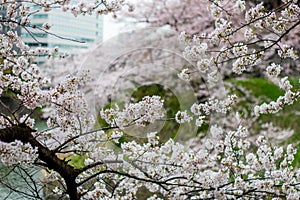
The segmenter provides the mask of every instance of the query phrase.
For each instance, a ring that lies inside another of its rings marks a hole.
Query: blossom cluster
[[[204,122],[205,118],[211,114],[213,112],[221,113],[225,114],[231,110],[232,106],[236,103],[237,99],[237,95],[230,95],[229,97],[224,100],[219,100],[214,98],[210,98],[209,100],[204,103],[198,103],[200,104],[195,103],[191,106],[190,110],[193,115],[196,116],[196,122],[195,122],[197,126],[201,126]],[[188,114],[186,110],[184,111],[178,111],[176,114],[175,119],[177,123],[184,123],[189,122],[193,120],[193,117]]]
[[[186,68],[182,70],[178,75],[179,78],[185,81],[189,81],[190,79],[190,73],[188,69]]]
[[[116,104],[116,108],[111,108],[103,110],[103,108],[100,112],[100,116],[109,124],[113,126],[124,127],[129,126],[134,124],[140,126],[144,126],[148,124],[148,123],[152,123],[156,120],[161,119],[164,115],[163,104],[163,100],[158,96],[145,96],[142,100],[137,103],[132,103],[126,104],[123,110],[120,110],[118,106]]]
[[[86,126],[90,123],[87,117],[87,103],[82,92],[79,89],[80,85],[84,84],[88,79],[88,74],[82,72],[75,76],[71,77],[71,76],[66,77],[66,80],[51,90],[48,91],[50,108],[49,117],[47,123],[48,127],[53,127],[57,126],[61,128],[65,132],[69,131],[72,132],[77,131],[81,128]]]
[[[0,149],[1,161],[4,165],[9,166],[17,164],[27,165],[28,164],[32,164],[38,157],[37,148],[33,148],[29,143],[23,144],[21,141],[17,140],[16,141],[9,143],[7,143],[0,141]]]
[[[276,101],[272,101],[269,103],[264,103],[260,105],[256,105],[254,108],[254,114],[257,116],[262,115],[260,114],[276,113],[283,109],[285,105],[289,105],[293,104],[294,101],[296,101],[300,94],[299,91],[292,91],[293,88],[288,79],[288,77],[285,77],[280,80],[279,87],[284,90],[285,90],[285,94],[283,96],[279,96]]]
[[[177,199],[184,197],[190,197],[191,192],[193,197],[202,198],[224,199],[229,198],[237,198],[242,195],[249,195],[249,198],[255,198],[260,195],[254,191],[262,190],[269,194],[276,196],[284,195],[289,199],[297,199],[299,195],[297,184],[299,180],[300,171],[294,171],[290,165],[294,158],[296,151],[294,147],[290,145],[286,148],[270,146],[266,138],[262,136],[257,138],[256,142],[257,148],[256,152],[250,153],[248,151],[251,143],[247,140],[248,132],[247,128],[241,126],[236,130],[227,132],[216,126],[212,126],[211,131],[212,139],[216,139],[216,143],[205,141],[204,145],[207,149],[195,150],[184,146],[171,140],[161,145],[157,141],[155,144],[155,134],[151,133],[149,138],[153,142],[145,144],[139,144],[134,141],[120,144],[123,150],[123,154],[118,157],[118,164],[113,168],[107,168],[111,170],[118,166],[127,169],[129,174],[124,176],[124,180],[119,182],[119,186],[113,194],[113,198],[118,198],[124,195],[131,198],[136,198],[138,189],[133,185],[146,187],[152,193],[158,193],[169,198]],[[102,182],[98,182],[93,185],[94,190],[87,192],[85,198],[101,198],[106,199],[110,198],[110,193]],[[109,178],[114,181],[118,181],[121,174],[99,174],[99,178]],[[116,158],[111,157],[110,162],[117,162]],[[138,178],[129,178],[129,176]],[[150,179],[152,183],[148,182]]]
[[[271,65],[266,68],[267,74],[270,76],[276,77],[280,74],[281,70],[281,66],[279,65],[274,64],[276,63],[272,63]]]

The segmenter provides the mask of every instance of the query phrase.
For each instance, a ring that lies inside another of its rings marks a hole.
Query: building
[[[76,55],[77,50],[88,48],[90,44],[97,40],[102,40],[103,36],[103,17],[99,15],[93,15],[79,16],[75,17],[69,12],[64,12],[59,9],[54,9],[49,12],[40,12],[32,15],[31,22],[31,26],[35,26],[38,28],[32,28],[22,29],[22,38],[25,43],[31,47],[47,47],[51,48],[55,47],[59,47],[61,53],[66,53],[70,55]],[[49,32],[54,34],[49,34],[43,31],[39,30],[46,21],[52,26]],[[45,61],[45,58],[40,58],[36,61],[40,63]],[[81,42],[70,41],[75,40],[79,41]],[[66,38],[68,39],[61,39]]]

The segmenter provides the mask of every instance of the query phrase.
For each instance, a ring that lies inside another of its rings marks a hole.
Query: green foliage
[[[85,155],[75,155],[71,156],[66,158],[66,159],[68,162],[68,164],[78,169],[81,168],[83,168],[85,166],[84,161],[86,157]]]
[[[251,91],[254,97],[260,98],[268,100],[276,100],[278,96],[282,95],[285,93],[280,88],[273,83],[263,78],[252,78],[250,79],[245,79],[241,80],[233,79],[227,80],[230,82],[236,85],[237,85],[241,86],[247,90]]]

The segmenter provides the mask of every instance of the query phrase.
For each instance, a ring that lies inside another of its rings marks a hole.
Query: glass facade
[[[22,37],[24,42],[30,46],[56,47],[60,47],[60,52],[69,54],[74,55],[77,49],[88,48],[90,44],[97,40],[102,40],[103,34],[103,16],[93,15],[80,16],[74,17],[71,13],[67,13],[57,9],[52,10],[52,11],[44,13],[43,12],[32,15],[31,21],[31,25],[37,28],[26,28],[29,30],[22,29]],[[47,33],[38,29],[42,27],[44,22],[48,22],[52,26],[49,32],[54,33],[52,34]],[[65,39],[57,38],[56,35],[60,37],[67,38]],[[81,42],[70,41],[75,40],[79,41]]]

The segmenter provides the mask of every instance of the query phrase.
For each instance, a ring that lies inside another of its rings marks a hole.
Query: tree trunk
[[[77,186],[75,180],[75,178],[65,178],[66,183],[67,187],[67,193],[69,196],[70,200],[79,200],[80,198],[80,197],[77,190]]]

